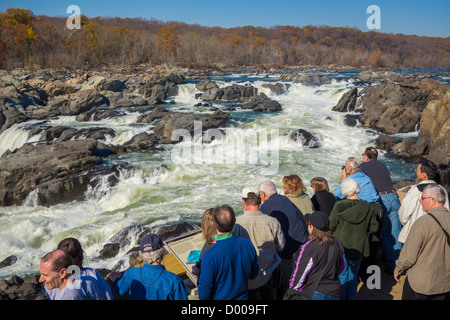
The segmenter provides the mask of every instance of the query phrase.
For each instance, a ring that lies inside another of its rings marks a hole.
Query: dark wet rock
[[[71,201],[75,199],[82,199],[89,185],[98,183],[95,177],[103,174],[111,175],[117,168],[99,170],[98,166],[103,163],[102,158],[96,154],[98,142],[92,139],[57,141],[32,145],[26,145],[12,152],[8,151],[3,154],[0,160],[0,206],[21,205],[33,190],[37,191],[38,204],[49,205]]]
[[[160,150],[156,148],[156,146],[159,142],[159,138],[154,134],[149,134],[145,132],[144,132],[135,136],[129,141],[122,145],[126,148],[127,152],[146,152],[154,150]]]
[[[97,90],[89,89],[91,90],[85,90],[79,91],[73,94],[68,95],[60,96],[48,102],[48,108],[49,110],[61,115],[77,115],[81,113],[89,111],[94,108],[108,108],[110,104],[109,100]]]
[[[262,85],[262,87],[270,89],[274,94],[279,95],[283,94],[290,88],[290,84],[280,83],[276,83],[274,84],[270,83],[266,83]]]
[[[76,116],[76,120],[81,122],[94,121],[99,121],[110,118],[114,118],[125,114],[125,113],[114,110],[108,109],[110,110],[92,110],[88,112],[80,114]]]
[[[360,124],[359,119],[360,115],[358,114],[346,114],[343,121],[346,126],[355,127],[359,125]]]
[[[10,266],[16,263],[18,260],[17,256],[13,255],[12,255],[10,256],[9,256],[2,261],[0,263],[0,269],[3,268]],[[0,289],[1,291],[1,287]]]
[[[301,142],[303,146],[306,146],[310,148],[317,148],[321,147],[321,143],[320,139],[311,133],[303,129],[298,129],[297,131],[293,132],[290,136],[293,141],[297,142]]]
[[[154,130],[155,135],[160,139],[160,143],[165,144],[174,143],[178,143],[180,140],[172,140],[172,135],[176,129],[180,134],[187,133],[191,135],[194,133],[195,123],[196,122],[200,123],[202,132],[212,129],[219,128],[225,125],[231,118],[229,114],[219,110],[211,114],[197,114],[191,113],[171,112],[164,116],[156,126]],[[181,136],[177,137],[181,139]]]
[[[346,112],[350,112],[355,111],[356,104],[358,96],[358,90],[357,88],[353,88],[353,89],[345,93],[344,94],[341,98],[337,105],[332,109],[333,111]]]
[[[389,152],[392,150],[392,146],[396,143],[397,139],[394,137],[383,134],[382,134],[376,139],[375,143],[375,147],[378,149],[381,149],[386,151]]]
[[[162,118],[168,114],[168,110],[161,106],[158,106],[151,111],[153,112],[148,112],[143,114],[139,116],[136,122],[139,123],[151,123],[154,121]]]
[[[204,80],[199,82],[195,85],[198,90],[204,92],[208,90],[215,89],[213,88],[218,88],[218,84],[213,81],[209,80]]]
[[[313,73],[297,74],[285,73],[280,76],[281,79],[286,80],[292,81],[297,83],[301,83],[305,85],[312,86],[316,86],[325,84],[329,84],[332,82],[332,78],[329,76],[325,74],[321,73]]]
[[[259,95],[253,98],[249,101],[242,104],[241,108],[244,109],[251,109],[256,112],[277,112],[282,111],[282,107],[280,103],[267,97],[264,93],[260,93]]]

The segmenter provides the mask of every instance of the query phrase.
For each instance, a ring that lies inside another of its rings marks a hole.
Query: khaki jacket
[[[285,238],[278,220],[265,214],[260,211],[245,211],[244,214],[237,217],[234,232],[239,237],[250,239],[256,251],[258,264],[261,269],[257,278],[249,281],[249,288],[250,290],[258,288],[264,285],[270,280],[272,273],[282,261],[278,254],[285,246]]]
[[[396,263],[395,272],[401,275],[406,273],[411,287],[415,292],[426,295],[440,294],[445,293],[450,291],[450,247],[447,243],[445,235],[441,227],[437,224],[435,220],[427,214],[421,217],[413,224]],[[450,233],[450,211],[444,207],[430,209],[429,213],[433,214],[438,220],[446,231]]]

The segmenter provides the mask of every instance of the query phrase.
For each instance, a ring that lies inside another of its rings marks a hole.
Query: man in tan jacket
[[[398,283],[400,275],[406,274],[402,298],[404,300],[450,300],[450,241],[448,238],[450,231],[450,213],[448,209],[444,207],[446,192],[441,186],[436,184],[425,187],[420,200],[423,209],[427,214],[421,217],[413,224],[397,261],[394,273],[394,278]]]
[[[281,259],[277,253],[285,247],[285,238],[278,220],[263,213],[259,210],[261,199],[255,190],[251,188],[245,188],[242,192],[242,201],[244,208],[244,213],[236,218],[234,233],[239,237],[250,239],[256,251],[258,264],[260,267],[259,275],[253,280],[249,280],[249,300],[275,300],[277,296],[277,288],[279,285],[279,267]]]

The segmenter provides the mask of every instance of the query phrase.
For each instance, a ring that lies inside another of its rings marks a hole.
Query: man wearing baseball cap
[[[114,289],[116,293],[122,296],[129,295],[131,300],[188,300],[184,283],[179,276],[171,272],[167,271],[161,263],[164,255],[164,243],[156,234],[148,234],[141,239],[139,253],[143,262],[142,266],[129,269],[120,277],[120,273],[113,272],[107,276],[114,282]]]

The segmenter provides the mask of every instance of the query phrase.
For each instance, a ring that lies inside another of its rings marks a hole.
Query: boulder
[[[356,104],[358,96],[358,89],[354,88],[349,91],[343,94],[343,95],[336,106],[334,107],[333,107],[332,111],[345,112],[351,112],[355,111]]]
[[[147,152],[153,150],[159,150],[155,147],[159,142],[159,138],[154,134],[149,134],[145,132],[144,132],[135,136],[129,141],[122,145],[126,148],[127,152]]]
[[[94,84],[94,88],[99,91],[108,91],[119,92],[123,91],[125,87],[124,82],[118,79],[104,79]]]
[[[120,249],[120,244],[116,243],[107,243],[109,244],[105,244],[103,248],[99,253],[100,260],[101,259],[109,259],[114,257],[119,253]]]
[[[94,121],[98,121],[110,118],[113,118],[122,115],[126,114],[125,113],[114,110],[92,110],[87,112],[80,114],[76,116],[76,120],[81,122]]]
[[[89,175],[100,174],[110,174],[110,170],[101,171],[96,167],[103,163],[102,157],[96,155],[98,142],[93,139],[58,141],[43,144],[31,145],[25,145],[13,152],[5,152],[0,159],[0,206],[20,205],[34,189],[38,191],[38,202],[42,201],[46,204],[66,202],[84,195],[87,185],[93,180],[95,184],[98,179],[92,179]]]
[[[172,135],[175,130],[186,130],[191,136],[194,132],[194,122],[201,122],[202,130],[203,132],[209,129],[218,128],[223,126],[232,118],[229,114],[219,110],[211,114],[200,114],[175,112],[171,112],[164,116],[156,126],[154,130],[155,135],[160,139],[160,143],[166,144],[167,143],[177,143],[180,141],[172,141]]]
[[[233,85],[223,88],[223,92],[224,92],[223,96],[221,98],[222,101],[245,101],[255,96],[256,96],[258,90],[255,88],[251,86],[245,86],[234,84]]]
[[[152,112],[141,114],[136,121],[138,123],[151,123],[156,120],[162,118],[168,114],[168,111],[163,107],[160,106],[153,109]]]
[[[292,74],[286,73],[288,74],[282,74],[280,77],[281,79],[286,80],[292,81],[296,83],[301,83],[305,85],[311,86],[315,86],[327,84],[331,84],[332,80],[333,79],[329,76],[325,74],[321,73],[314,73],[296,74]]]
[[[106,97],[96,90],[90,89],[86,90],[79,91],[73,94],[69,95],[60,96],[55,99],[49,101],[48,104],[49,110],[61,115],[77,115],[81,113],[89,111],[94,108],[109,108],[110,103]]]
[[[213,101],[220,100],[224,94],[224,92],[222,89],[218,88],[213,88],[206,91],[200,96],[199,97],[204,101]]]
[[[303,146],[306,146],[310,148],[317,148],[321,147],[321,143],[320,139],[311,133],[303,129],[298,129],[297,131],[293,132],[290,136],[293,141],[302,143]]]
[[[267,97],[264,93],[260,93],[259,95],[253,98],[249,101],[242,104],[241,108],[244,109],[251,109],[256,112],[277,112],[282,111],[282,107],[280,103]]]
[[[359,119],[360,115],[350,114],[346,114],[348,115],[345,115],[343,122],[346,126],[354,127],[358,126],[359,122]]]
[[[10,266],[16,263],[18,260],[17,256],[13,255],[12,255],[10,256],[9,256],[2,261],[0,263],[0,269],[3,268]],[[1,291],[1,287],[0,289]]]
[[[262,85],[262,87],[270,89],[274,94],[279,95],[283,94],[284,93],[290,88],[290,84],[278,83],[273,84],[271,83],[266,83]]]
[[[392,146],[395,144],[397,139],[394,137],[383,134],[382,134],[376,139],[375,143],[375,147],[378,149],[381,149],[386,151],[389,152],[392,150]]]
[[[213,81],[209,80],[204,80],[199,82],[195,85],[198,90],[204,92],[215,88],[219,88],[217,84]]]

